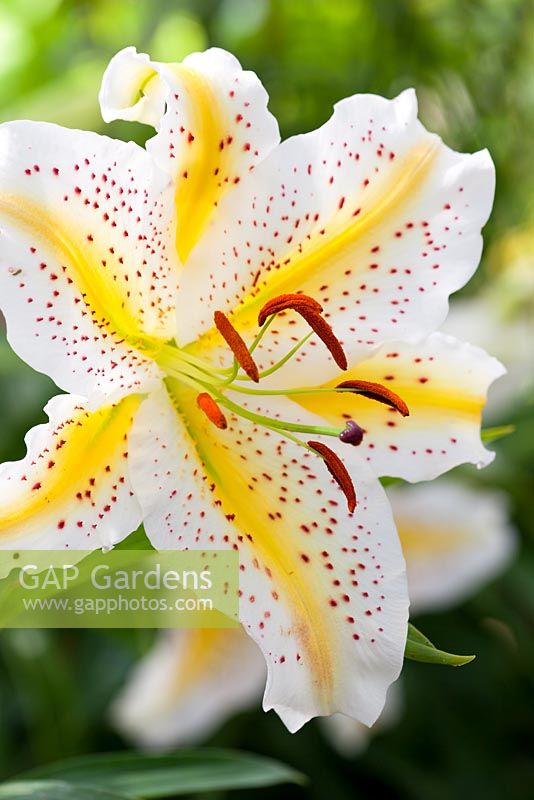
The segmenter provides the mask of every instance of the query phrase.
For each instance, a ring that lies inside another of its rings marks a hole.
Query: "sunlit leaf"
[[[154,550],[154,548],[147,537],[143,526],[140,526],[137,530],[132,533],[114,547],[114,549],[123,550],[133,550],[137,551],[142,550]]]
[[[129,800],[130,796],[113,793],[101,788],[83,787],[60,781],[19,781],[11,783],[0,785],[0,800]]]

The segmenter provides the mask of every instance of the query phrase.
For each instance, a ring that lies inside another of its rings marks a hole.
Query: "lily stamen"
[[[322,307],[315,299],[301,294],[285,294],[274,298],[262,307],[258,320],[261,327],[250,348],[222,311],[214,312],[214,323],[234,354],[234,364],[226,373],[227,378],[217,378],[209,369],[201,360],[182,356],[182,363],[173,363],[170,373],[183,382],[199,391],[196,401],[199,408],[218,429],[225,430],[229,425],[221,407],[260,426],[278,433],[320,456],[345,495],[350,514],[356,507],[356,494],[353,482],[344,464],[335,452],[321,442],[311,440],[306,443],[295,437],[295,433],[337,437],[343,443],[358,447],[363,440],[364,430],[352,419],[342,429],[296,423],[258,414],[230,400],[225,393],[226,388],[250,395],[293,395],[329,392],[351,392],[384,404],[397,411],[403,416],[409,416],[409,408],[401,397],[382,384],[360,380],[350,380],[331,387],[265,390],[245,388],[234,383],[247,379],[257,382],[264,376],[276,371],[292,357],[315,332],[324,342],[340,368],[346,368],[347,362],[342,346],[330,326],[321,315]],[[296,310],[308,323],[312,330],[291,349],[280,361],[260,373],[252,354],[278,314],[287,310]],[[167,353],[159,362],[166,361],[169,367],[172,360]],[[239,366],[246,375],[238,376]]]
[[[313,311],[317,313],[322,313],[323,309],[320,303],[313,298],[307,295],[294,293],[296,294],[282,294],[266,302],[260,311],[258,317],[258,323],[261,327],[269,317],[286,310],[294,310],[300,313],[304,310]]]
[[[197,405],[214,425],[218,428],[222,430],[226,429],[228,425],[226,418],[216,401],[206,392],[201,392],[196,399]]]
[[[341,343],[336,336],[332,328],[329,324],[319,313],[306,310],[302,315],[306,321],[323,342],[331,354],[338,367],[342,370],[346,370],[348,367],[347,359]]]
[[[261,309],[258,316],[258,322],[261,326],[269,316],[287,310],[293,310],[300,314],[303,318],[324,343],[340,369],[346,370],[348,365],[346,356],[341,343],[335,334],[332,328],[322,315],[322,306],[312,297],[302,294],[283,294],[268,301]]]
[[[401,397],[386,387],[379,383],[370,382],[361,380],[351,380],[340,383],[335,388],[339,390],[348,390],[372,400],[385,404],[399,412],[404,417],[409,416],[409,409],[407,405]]]
[[[268,376],[276,372],[290,360],[304,345],[312,337],[314,332],[311,331],[295,344],[280,360],[270,367],[263,370],[260,374],[260,379]],[[274,317],[270,318],[274,320]]]
[[[246,344],[224,313],[220,311],[215,311],[214,316],[214,321],[217,328],[234,354],[236,360],[249,378],[255,382],[259,382],[259,370]]]
[[[307,445],[321,457],[330,473],[342,490],[345,495],[349,512],[353,513],[357,504],[355,488],[350,475],[340,458],[328,447],[320,442],[310,440]]]
[[[380,384],[356,380],[354,381],[347,381],[333,387],[305,388],[298,388],[264,389],[254,389],[241,386],[233,385],[232,390],[240,393],[259,396],[286,396],[317,395],[331,393],[354,393],[374,401],[383,403],[396,410],[405,417],[409,415],[409,410],[407,405],[400,396]],[[260,378],[265,375],[262,371]]]

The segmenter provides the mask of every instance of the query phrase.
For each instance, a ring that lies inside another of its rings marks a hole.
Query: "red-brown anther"
[[[258,315],[258,322],[259,326],[263,325],[268,317],[285,310],[294,310],[301,314],[303,309],[321,313],[323,309],[319,302],[307,295],[293,293],[295,294],[283,294],[273,298],[264,304]]]
[[[336,389],[349,389],[355,393],[376,401],[383,403],[396,410],[404,417],[408,416],[410,412],[407,405],[401,397],[386,387],[381,384],[372,382],[357,380],[349,380],[336,385]]]
[[[300,294],[282,294],[268,301],[259,312],[258,323],[261,327],[268,318],[274,314],[287,310],[294,310],[302,316],[315,333],[319,336],[330,352],[338,366],[343,370],[347,369],[347,360],[341,344],[335,335],[331,327],[321,315],[322,307],[318,301],[308,295]]]
[[[215,400],[207,393],[203,392],[198,395],[196,401],[198,406],[216,427],[223,430],[227,428],[227,421],[225,416]]]
[[[301,309],[300,313],[312,329],[324,343],[334,359],[338,367],[343,370],[347,370],[348,364],[347,359],[342,346],[328,322],[317,312],[306,309]]]
[[[219,311],[215,311],[214,316],[214,321],[217,328],[232,351],[237,361],[246,374],[255,382],[259,382],[259,370],[250,353],[244,341],[223,312]]]
[[[344,493],[347,500],[348,511],[351,513],[355,510],[357,503],[355,489],[350,475],[340,458],[327,446],[320,442],[311,440],[307,443],[324,461],[331,475],[336,481]]]

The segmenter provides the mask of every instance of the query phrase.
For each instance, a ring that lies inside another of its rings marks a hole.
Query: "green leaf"
[[[143,526],[140,527],[119,543],[114,546],[114,549],[123,550],[153,550],[155,549],[150,542],[146,534]]]
[[[516,429],[515,425],[506,425],[494,427],[489,427],[482,430],[481,435],[483,443],[488,444],[510,435],[514,433]]]
[[[83,787],[66,783],[62,781],[19,781],[0,785],[0,800],[129,800],[128,796],[115,794],[100,788]]]
[[[274,760],[251,754],[228,750],[203,748],[199,749],[182,750],[171,756],[140,756],[134,753],[107,754],[77,758],[32,771],[23,776],[34,779],[56,779],[78,786],[99,788],[132,800],[168,797],[210,791],[271,786],[283,783],[303,783],[306,778],[289,767]]]
[[[405,658],[426,663],[454,666],[462,666],[471,662],[475,659],[474,655],[465,656],[448,653],[437,649],[433,643],[422,633],[409,622],[408,629],[408,634],[405,651]]]
[[[413,624],[409,623],[408,626],[408,640],[418,643],[426,645],[431,647],[435,647],[434,646],[428,637],[416,628]]]
[[[386,476],[379,479],[382,486],[386,489],[392,486],[400,485],[406,483],[400,478]]]

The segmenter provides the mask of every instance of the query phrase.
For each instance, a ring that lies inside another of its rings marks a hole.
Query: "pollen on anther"
[[[255,382],[259,382],[259,370],[250,353],[244,341],[224,313],[220,311],[215,311],[214,316],[214,321],[217,328],[232,351],[237,361],[247,375]]]
[[[212,423],[218,428],[222,430],[227,429],[227,419],[217,403],[206,391],[198,394],[196,401],[198,406]]]
[[[327,468],[332,476],[336,481],[345,495],[349,512],[352,513],[355,509],[357,504],[355,491],[353,483],[349,473],[340,458],[327,446],[321,442],[312,441],[308,441],[308,446],[322,458]]]

